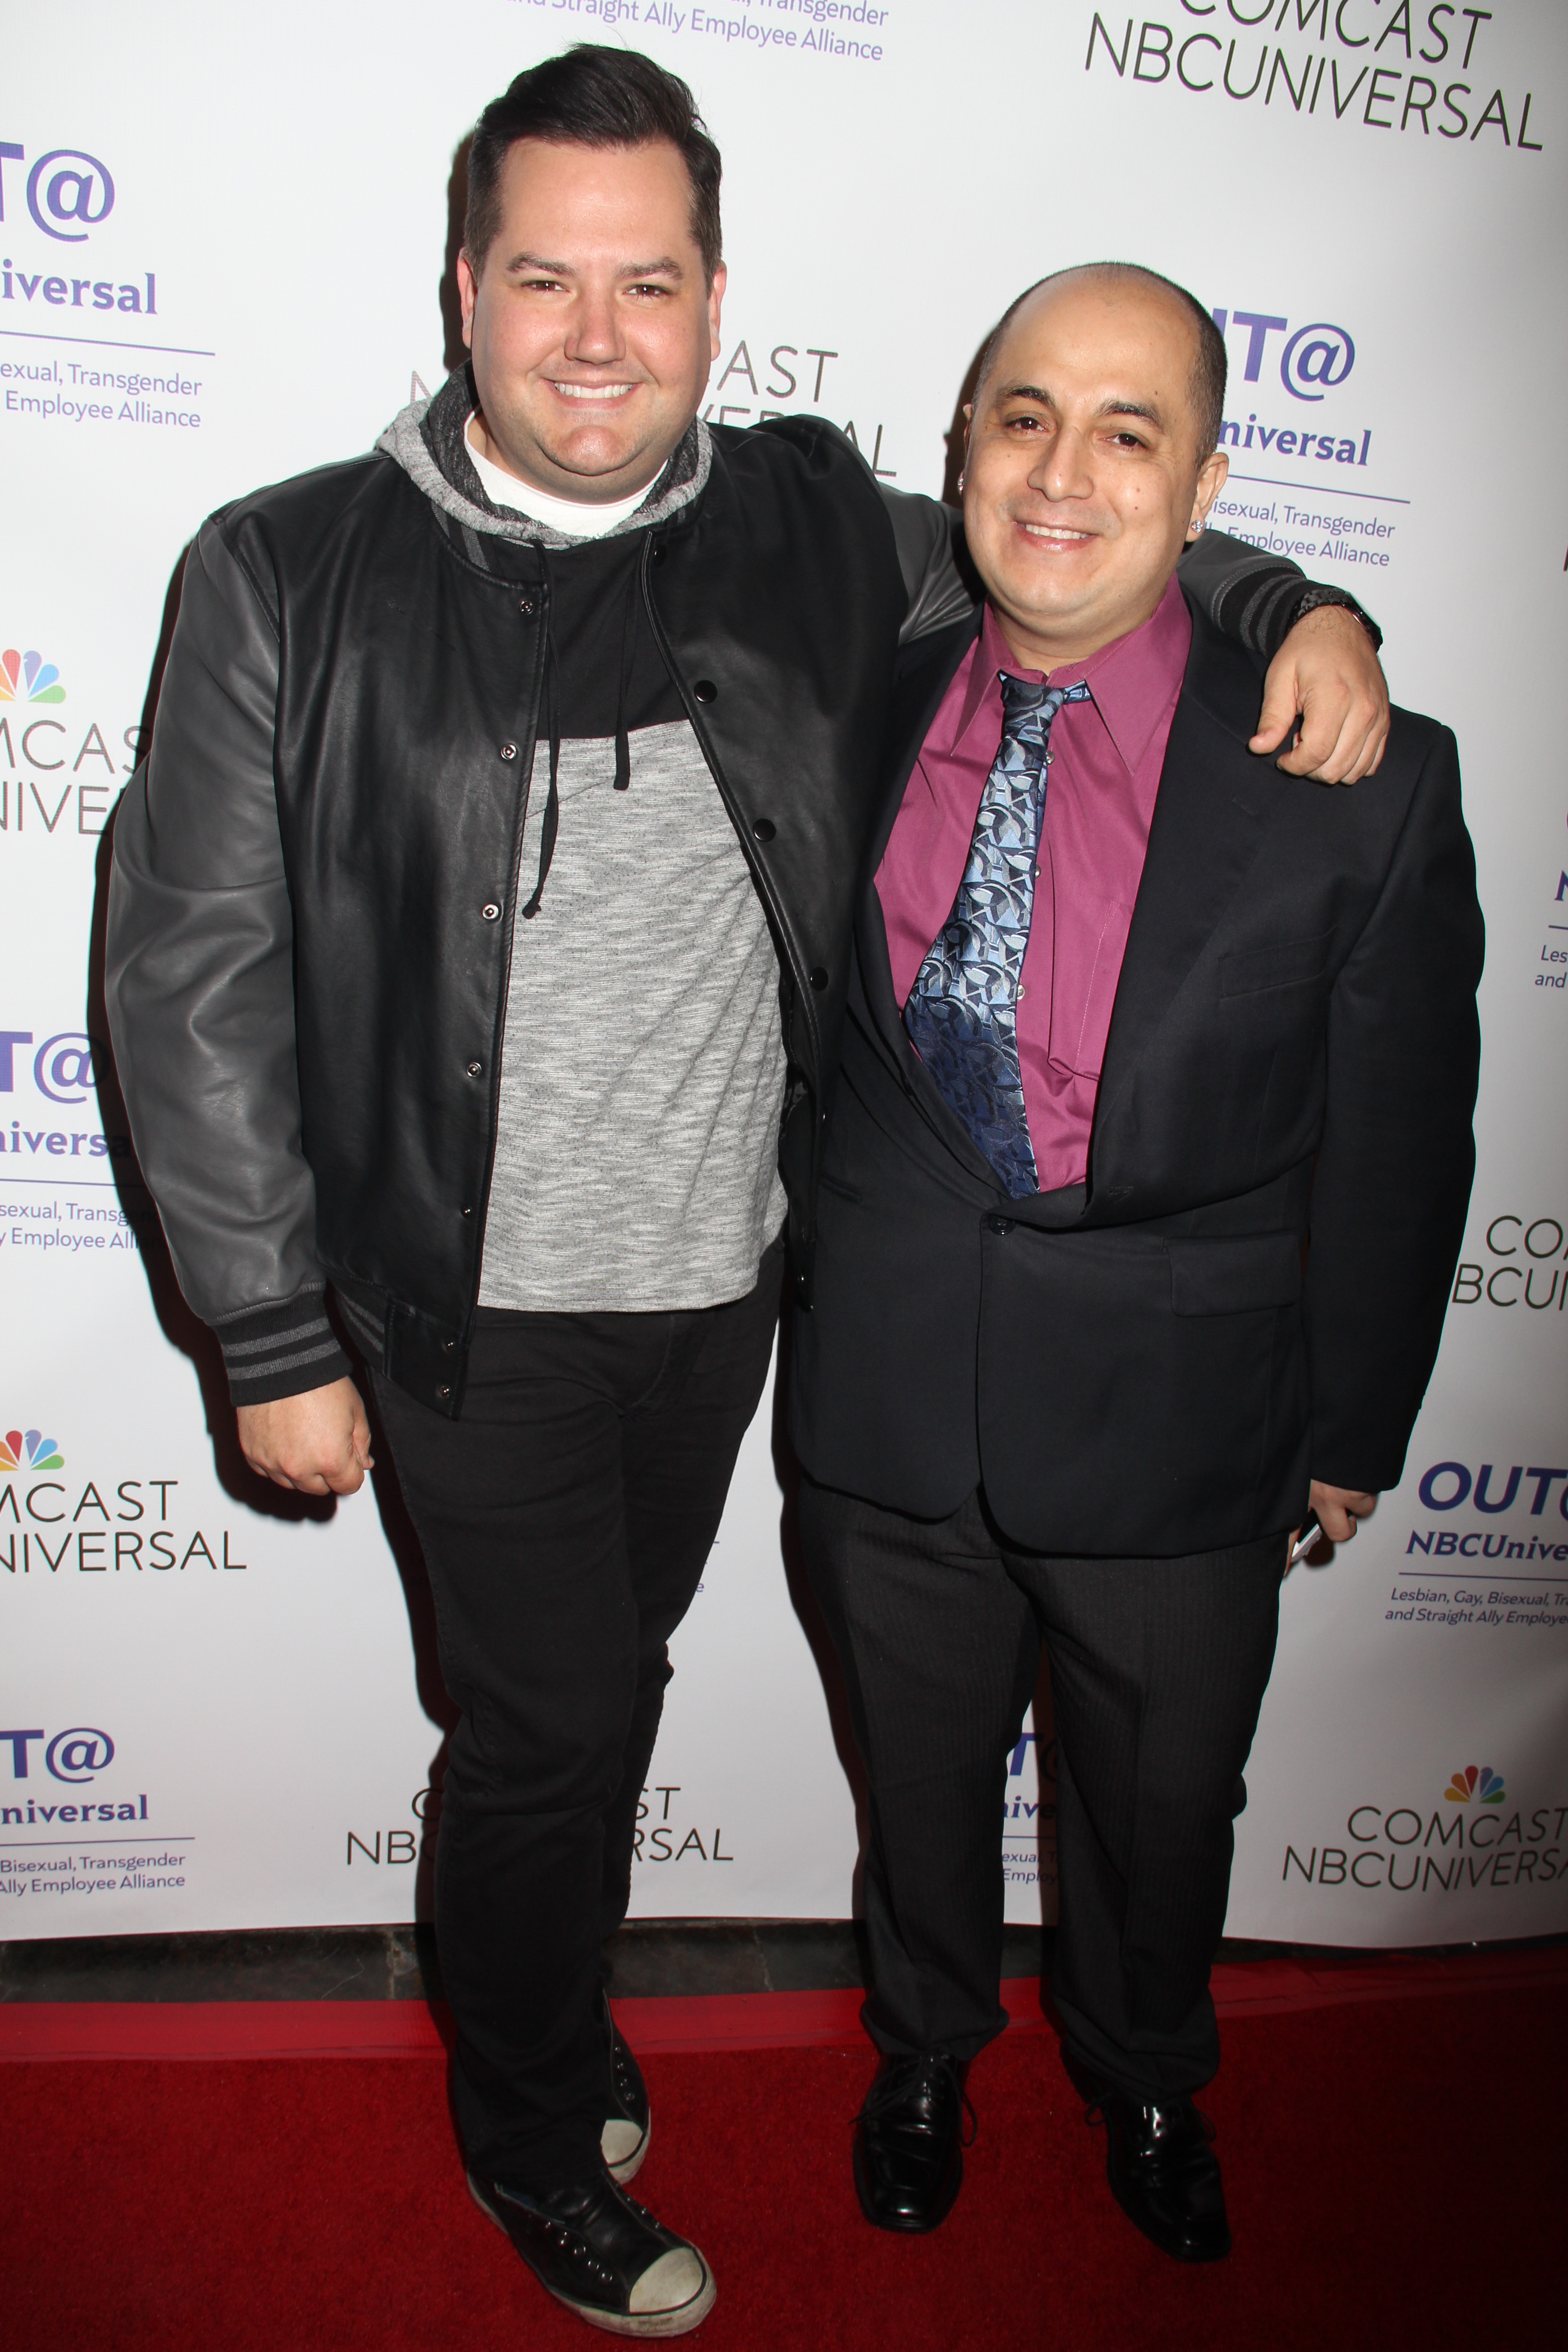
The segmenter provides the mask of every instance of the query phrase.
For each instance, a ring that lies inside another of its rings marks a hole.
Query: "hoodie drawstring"
[[[637,591],[639,586],[640,548],[628,568],[628,586],[623,618],[623,630],[616,709],[615,789],[622,793],[630,788],[629,746],[626,726],[626,709],[635,642]]]
[[[559,663],[552,618],[552,603],[549,556],[542,545],[539,550],[545,587],[546,668],[545,695],[548,709],[549,772],[548,797],[542,822],[540,865],[535,890],[521,910],[521,919],[531,919],[537,913],[552,860],[559,824],[558,774],[561,741],[561,709],[562,695]]]
[[[546,596],[546,661],[545,688],[549,751],[549,789],[541,828],[540,866],[535,890],[521,910],[521,919],[531,919],[538,911],[552,860],[559,825],[558,771],[560,760],[563,693],[559,661],[552,619],[552,598],[548,550],[539,548]],[[628,569],[628,587],[624,607],[615,738],[616,756],[614,788],[620,793],[628,790],[631,780],[626,712],[636,641],[637,611],[640,562],[636,553]]]

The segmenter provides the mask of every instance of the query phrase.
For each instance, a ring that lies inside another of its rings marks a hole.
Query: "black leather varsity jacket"
[[[290,479],[219,511],[193,548],[152,743],[116,814],[106,979],[110,1026],[136,1147],[187,1301],[217,1332],[238,1403],[320,1386],[349,1369],[322,1304],[330,1283],[356,1337],[406,1391],[449,1416],[459,1412],[484,1236],[521,833],[550,636],[549,572],[536,546],[458,526],[384,455]],[[885,490],[845,436],[818,420],[711,430],[710,468],[699,496],[641,531],[640,591],[648,618],[750,865],[777,943],[788,1076],[779,1129],[797,1297],[809,1297],[816,1180],[844,1011],[856,889],[876,799],[898,646],[952,624],[969,602],[953,558],[956,516],[932,500]],[[1211,533],[1184,572],[1218,627],[1262,656],[1277,651],[1306,593],[1297,569]]]

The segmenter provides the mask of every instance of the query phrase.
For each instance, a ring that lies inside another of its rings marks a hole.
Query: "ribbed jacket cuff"
[[[1214,617],[1217,625],[1267,661],[1272,661],[1298,620],[1312,610],[1333,604],[1352,611],[1367,630],[1375,648],[1382,646],[1382,632],[1348,590],[1306,582],[1293,566],[1253,567],[1225,591]]]
[[[225,1318],[215,1329],[223,1353],[232,1402],[237,1407],[263,1403],[312,1390],[350,1375],[352,1367],[324,1313],[324,1289],[310,1288],[280,1304],[267,1304]]]

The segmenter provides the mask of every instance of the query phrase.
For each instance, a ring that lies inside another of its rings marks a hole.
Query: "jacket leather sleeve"
[[[161,1216],[182,1290],[195,1312],[216,1329],[236,1403],[259,1402],[323,1385],[350,1369],[323,1311],[324,1278],[316,1262],[314,1181],[302,1151],[295,1051],[291,917],[274,798],[272,761],[279,646],[272,616],[214,520],[205,525],[190,552],[149,756],[133,776],[117,810],[109,902],[105,989],[111,1037],[139,1160]]]
[[[1294,562],[1210,529],[1184,550],[1180,565],[1184,585],[1197,598],[1220,633],[1267,662],[1278,653],[1303,609],[1338,603],[1357,614],[1379,646],[1382,634],[1348,590],[1308,581]],[[878,485],[893,528],[910,606],[899,637],[901,646],[935,634],[968,617],[978,597],[964,547],[961,512],[932,499]]]
[[[1326,1115],[1310,1203],[1305,1313],[1312,1400],[1312,1476],[1341,1487],[1383,1492],[1399,1483],[1409,1436],[1435,1361],[1466,1218],[1475,1161],[1471,1125],[1480,1054],[1476,997],[1485,942],[1472,849],[1462,817],[1457,745],[1447,730],[1436,730],[1378,903],[1336,982],[1329,1006]]]

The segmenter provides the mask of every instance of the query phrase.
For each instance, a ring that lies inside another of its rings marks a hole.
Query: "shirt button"
[[[520,601],[520,612],[525,616],[531,616],[536,612],[536,598],[531,594],[524,594]]]
[[[506,741],[500,746],[500,756],[504,761],[514,761],[518,755],[518,745],[513,741]]]
[[[818,966],[812,969],[808,976],[813,990],[821,991],[827,989],[829,982],[829,975],[825,968]]]
[[[759,817],[753,821],[752,829],[754,836],[760,843],[769,843],[775,837],[776,828],[774,823],[765,817]]]
[[[481,908],[481,918],[488,922],[492,922],[498,919],[501,911],[498,903],[489,901]]]
[[[706,705],[710,704],[716,699],[717,688],[711,680],[703,678],[696,681],[693,687],[694,698],[700,704]]]
[[[469,1061],[465,1066],[467,1075],[472,1078],[476,1078],[482,1075],[483,1065],[478,1059]]]

